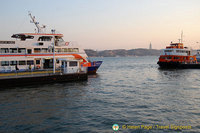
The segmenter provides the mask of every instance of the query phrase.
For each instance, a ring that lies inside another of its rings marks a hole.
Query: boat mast
[[[35,20],[35,16],[32,16],[30,12],[29,11],[29,15],[31,19],[31,21],[30,22],[35,24],[36,28],[37,26],[38,33],[42,33],[44,28],[46,27],[44,24],[42,28],[39,24],[40,23]]]
[[[55,36],[53,36],[53,72],[55,75],[55,68],[56,70],[55,61]],[[50,30],[52,31],[52,34],[55,34],[55,29]]]

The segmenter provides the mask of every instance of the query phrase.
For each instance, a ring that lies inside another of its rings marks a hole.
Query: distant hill
[[[97,51],[90,49],[85,49],[86,54],[90,57],[114,57],[118,56],[122,57],[129,56],[159,56],[160,52],[160,50],[152,49],[148,49],[138,48],[140,49],[135,49],[127,50],[123,49],[109,50]]]

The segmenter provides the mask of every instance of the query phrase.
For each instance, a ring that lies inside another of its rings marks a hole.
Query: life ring
[[[36,69],[40,69],[40,65],[38,65],[37,64]]]

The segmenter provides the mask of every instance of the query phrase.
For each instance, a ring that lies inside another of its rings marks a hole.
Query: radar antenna
[[[32,16],[30,12],[29,11],[29,15],[31,19],[31,21],[30,22],[35,24],[36,28],[37,26],[38,33],[42,33],[44,31],[42,30],[46,28],[46,27],[44,24],[42,27],[38,24],[40,23],[35,20],[35,16]]]

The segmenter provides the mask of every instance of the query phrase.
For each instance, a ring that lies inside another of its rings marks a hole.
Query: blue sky
[[[89,48],[97,50],[110,49],[121,49],[144,48],[148,48],[151,41],[153,48],[159,49],[163,48],[172,41],[175,42],[180,38],[181,29],[184,33],[184,41],[185,45],[195,48],[200,48],[196,42],[200,41],[200,7],[199,9],[200,1],[198,0],[58,0],[54,1],[48,0],[36,0],[32,1],[24,0],[0,0],[1,4],[0,13],[1,18],[0,25],[0,40],[5,40],[10,39],[10,36],[15,33],[28,32],[34,32],[34,25],[30,23],[30,19],[28,15],[28,11],[31,11],[32,13],[40,23],[47,25],[47,33],[52,29],[56,29],[56,31],[64,34],[64,39],[67,41],[75,41],[84,48]]]

